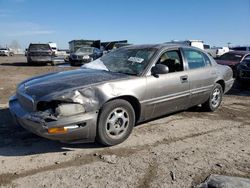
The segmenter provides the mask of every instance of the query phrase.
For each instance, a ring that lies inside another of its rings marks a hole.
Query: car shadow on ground
[[[74,150],[78,148],[82,149],[99,148],[104,147],[96,143],[84,144],[66,144],[55,141],[52,141],[38,136],[34,134],[27,131],[20,126],[14,123],[8,108],[3,108],[5,109],[0,109],[0,156],[23,156],[39,154],[58,152],[63,152],[70,151]]]

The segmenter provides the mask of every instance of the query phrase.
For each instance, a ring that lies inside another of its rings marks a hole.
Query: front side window
[[[191,49],[184,49],[184,54],[187,60],[189,69],[196,69],[200,68],[205,67],[209,64],[210,64],[210,61],[208,57],[207,56],[207,60],[205,60],[206,55],[201,52]]]
[[[167,66],[168,66],[169,70],[169,73],[174,72],[184,71],[183,70],[183,62],[181,57],[180,52],[179,50],[175,50],[171,51],[168,51],[162,54],[158,61],[157,60],[157,64],[163,64]]]

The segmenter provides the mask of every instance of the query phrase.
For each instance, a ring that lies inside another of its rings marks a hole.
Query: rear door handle
[[[180,79],[182,83],[184,83],[188,82],[188,76],[186,75],[182,76],[181,75]]]

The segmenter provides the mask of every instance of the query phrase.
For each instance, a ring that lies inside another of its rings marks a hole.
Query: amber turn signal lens
[[[55,134],[66,133],[67,132],[67,128],[63,127],[58,127],[60,128],[49,128],[48,131],[49,134]]]

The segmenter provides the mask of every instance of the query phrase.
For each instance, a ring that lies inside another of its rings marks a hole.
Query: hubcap
[[[111,112],[108,116],[106,123],[106,133],[107,133],[109,137],[111,137],[115,139],[119,139],[120,138],[125,134],[129,124],[129,119],[128,112],[123,108],[117,108],[112,111]]]
[[[212,95],[211,104],[213,107],[213,108],[217,108],[220,102],[221,98],[221,91],[217,88],[215,89],[214,90]]]

